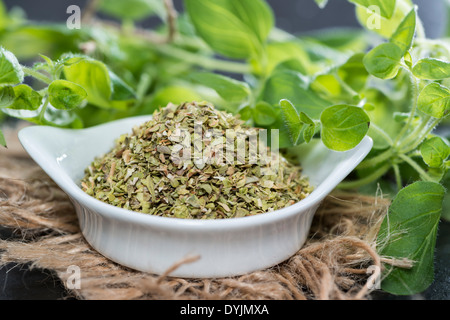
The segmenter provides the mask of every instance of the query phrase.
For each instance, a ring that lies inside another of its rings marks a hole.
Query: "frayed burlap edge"
[[[79,229],[76,214],[68,198],[22,150],[13,135],[9,135],[10,150],[0,150],[0,224],[16,230],[17,237],[7,240],[0,240],[0,266],[10,263],[28,264],[33,268],[53,270],[72,295],[80,299],[113,299],[117,300],[146,299],[222,299],[260,300],[353,299],[368,299],[372,288],[373,270],[380,273],[383,258],[376,253],[376,236],[380,223],[387,211],[390,201],[379,195],[373,197],[348,193],[334,193],[326,198],[315,216],[309,237],[304,247],[288,260],[274,267],[242,276],[216,279],[186,279],[170,277],[170,273],[180,265],[191,261],[181,261],[162,276],[135,271],[112,262],[95,251],[84,239]],[[80,267],[81,288],[72,288],[70,266]]]

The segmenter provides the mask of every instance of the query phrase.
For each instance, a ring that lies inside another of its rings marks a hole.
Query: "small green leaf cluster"
[[[105,64],[86,56],[67,54],[57,61],[53,61],[46,56],[41,55],[43,62],[36,63],[32,68],[22,66],[14,54],[0,46],[0,104],[0,108],[5,114],[37,124],[64,127],[79,128],[83,126],[81,118],[77,115],[76,110],[84,108],[88,103],[99,108],[112,109],[123,109],[127,107],[127,103],[135,99],[135,93],[122,80],[107,68]],[[41,84],[40,89],[36,90],[24,82],[25,77],[32,77]],[[2,145],[7,146],[2,134],[1,139]]]

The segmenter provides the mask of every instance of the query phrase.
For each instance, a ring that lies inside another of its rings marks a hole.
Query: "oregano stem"
[[[174,7],[173,0],[163,0],[164,4],[167,14],[168,33],[167,38],[168,36],[167,40],[170,44],[174,40],[177,32],[176,25],[177,12]]]
[[[47,94],[44,99],[45,99],[41,110],[39,113],[38,118],[40,123],[42,124],[45,119],[44,117],[49,103],[49,98]]]
[[[358,169],[364,169],[371,168],[391,158],[395,153],[394,149],[390,148],[384,152],[374,157],[367,160],[364,160],[358,167]]]
[[[353,181],[343,182],[336,187],[339,189],[355,189],[366,185],[378,179],[388,172],[391,167],[391,164],[386,164],[380,168],[369,175],[361,179]]]
[[[21,66],[23,71],[25,75],[34,77],[36,79],[47,84],[49,84],[53,81],[51,79],[40,73],[34,70],[24,66]]]
[[[401,154],[397,155],[414,169],[421,175],[423,176],[425,180],[429,181],[433,181],[433,180],[414,160],[407,156],[403,154]]]
[[[198,66],[202,67],[206,69],[220,71],[228,72],[232,73],[245,74],[250,72],[250,67],[246,64],[232,61],[220,60],[213,58],[206,57],[177,48],[173,46],[161,45],[157,45],[153,47],[158,51],[164,54]]]
[[[416,113],[418,105],[419,85],[419,81],[412,73],[408,68],[407,70],[411,79],[413,87],[413,97],[411,113],[408,119],[407,123],[400,132],[395,140],[394,145],[398,145],[400,140],[402,139],[407,132],[411,125],[414,119],[414,117]]]
[[[403,186],[402,177],[401,179],[400,169],[398,164],[394,164],[393,167],[396,180],[397,188],[399,190],[401,190]]]
[[[408,140],[414,141],[416,142],[412,145],[400,151],[405,154],[417,148],[423,141],[434,129],[439,123],[442,120],[438,119],[436,119],[430,123],[424,131],[422,130],[415,136]],[[426,123],[428,122],[423,121]]]
[[[384,130],[373,123],[370,124],[370,125],[372,129],[374,129],[379,135],[383,137],[386,142],[391,146],[395,145],[394,144],[393,140],[391,138]]]
[[[401,150],[413,141],[417,140],[418,137],[427,125],[431,117],[430,116],[426,116],[428,117],[425,117],[413,132],[406,138],[400,143],[399,148]]]

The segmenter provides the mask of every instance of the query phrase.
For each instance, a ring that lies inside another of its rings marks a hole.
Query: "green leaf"
[[[376,88],[372,87],[363,91],[362,94],[366,100],[374,106],[373,110],[366,110],[371,120],[374,124],[385,131],[387,135],[394,139],[400,132],[403,126],[403,125],[396,121],[393,115],[393,106],[397,107],[396,102],[388,98],[393,96],[388,91],[384,91],[384,87]],[[390,146],[389,142],[383,137],[383,135],[371,126],[368,135],[373,139],[373,149],[385,149]],[[383,81],[384,84],[387,81]]]
[[[317,125],[315,124],[311,124],[313,125],[307,125],[304,130],[303,133],[303,139],[304,139],[306,143],[309,143],[311,141],[315,134],[317,129]]]
[[[275,71],[273,75],[268,79],[263,90],[262,99],[272,105],[278,105],[280,100],[283,99],[289,100],[298,110],[304,112],[313,118],[318,119],[321,113],[324,109],[332,104],[328,101],[322,98],[316,93],[308,87],[307,81],[303,75],[297,72],[285,70]]]
[[[391,79],[395,77],[398,73],[400,66],[401,59],[403,58],[403,53],[401,49],[396,45],[392,43],[384,43],[372,49],[364,58],[363,62],[368,72],[373,75],[379,78],[384,79]]]
[[[366,69],[363,62],[364,57],[364,53],[358,53],[349,58],[346,63],[338,68],[338,74],[340,78],[352,88],[355,92],[359,92],[363,90],[366,86],[367,81],[369,74]]]
[[[71,110],[82,106],[84,101],[87,97],[87,93],[85,89],[79,85],[69,81],[63,80],[54,80],[50,85],[48,89],[49,99],[50,104],[57,109],[66,110]]]
[[[300,112],[299,117],[301,122],[307,125],[314,125],[315,123],[308,115],[303,112]]]
[[[433,261],[437,230],[441,214],[445,190],[439,183],[421,181],[410,185],[400,191],[393,201],[389,209],[388,214],[381,225],[377,240],[380,255],[393,258],[401,259],[405,258],[416,261],[412,269],[393,268],[387,265],[384,279],[381,285],[383,290],[396,295],[408,295],[423,292],[432,283],[434,275]]]
[[[283,66],[293,68],[294,70],[299,72],[303,74],[307,74],[310,68],[311,62],[307,53],[300,43],[295,41],[288,41],[284,42],[272,42],[268,44],[266,48],[267,56],[267,68],[264,74],[271,74],[276,67],[283,63],[287,63]]]
[[[253,57],[259,55],[271,29],[273,28],[274,22],[273,14],[270,8],[265,1],[261,0],[244,1],[238,0],[218,0],[214,1],[206,0],[185,0],[185,6],[198,35],[215,51],[227,57],[240,59]]]
[[[351,2],[368,9],[371,9],[372,6],[377,6],[380,10],[380,15],[385,18],[390,19],[393,15],[395,10],[396,4],[396,0],[348,0]]]
[[[141,20],[154,14],[157,14],[162,17],[165,11],[163,1],[159,0],[129,0],[125,1],[121,0],[101,0],[100,2],[99,11],[107,14],[119,19],[124,20],[128,19],[133,20]]]
[[[253,114],[253,119],[257,125],[264,126],[268,126],[272,124],[276,121],[278,115],[274,108],[269,104],[266,102],[261,101],[257,103],[253,109],[252,116]]]
[[[198,101],[204,99],[200,95],[196,93],[191,89],[186,87],[180,86],[167,86],[157,91],[149,104],[149,112],[158,109],[158,108],[167,106],[168,103],[179,104],[186,102]]]
[[[112,94],[112,85],[108,68],[101,62],[95,60],[74,58],[68,60],[67,64],[64,68],[64,74],[66,79],[83,87],[86,91],[88,95],[87,99],[89,103],[91,103],[99,107],[106,108],[110,108],[110,98]],[[71,63],[72,60],[76,62]]]
[[[334,74],[321,74],[316,76],[314,80],[311,84],[312,89],[317,92],[322,92],[325,96],[325,97],[330,99],[338,97],[341,95],[343,90],[339,81]]]
[[[17,110],[31,110],[29,111],[37,110],[41,106],[42,98],[40,94],[27,85],[21,84],[22,85],[15,86],[14,89],[15,101],[7,108]]]
[[[250,93],[250,89],[247,83],[235,80],[226,76],[221,75],[213,73],[202,72],[198,72],[189,75],[188,77],[195,82],[205,86],[211,88],[216,91],[218,95],[222,97],[225,101],[230,102],[243,102],[248,100]]]
[[[446,116],[450,109],[450,90],[447,88],[437,83],[431,83],[424,88],[420,94],[418,100],[418,108],[424,113],[436,118],[440,119]]]
[[[291,141],[294,145],[297,145],[301,136],[302,129],[304,124],[301,122],[299,114],[294,106],[289,100],[284,99],[280,101],[280,105],[282,113],[282,117],[285,123],[289,133]]]
[[[136,94],[132,88],[128,85],[119,77],[113,72],[109,70],[109,76],[111,81],[112,87],[112,95],[110,99],[114,101],[127,101],[137,99]]]
[[[357,17],[361,25],[365,28],[380,35],[386,39],[390,39],[393,34],[398,28],[401,23],[405,17],[407,13],[403,10],[395,10],[393,16],[388,19],[381,17],[381,15],[377,15],[377,12],[373,10],[369,10],[366,8],[361,6],[357,6],[356,11]],[[408,8],[412,8],[412,4],[406,4]],[[405,5],[405,9],[408,10],[406,7]],[[404,2],[403,0],[400,1]]]
[[[239,109],[238,112],[239,115],[241,120],[246,121],[250,120],[251,119],[253,115],[253,111],[251,107],[247,105],[242,108]]]
[[[73,111],[61,110],[55,108],[49,104],[43,117],[39,116],[43,107],[43,104],[36,110],[26,110],[22,109],[18,110],[7,108],[1,111],[9,116],[24,120],[35,124],[42,125],[46,125],[58,127],[71,128],[81,128],[82,124],[79,118]]]
[[[8,147],[7,146],[6,140],[1,130],[0,131],[0,145],[4,147]]]
[[[95,106],[107,109],[111,108],[121,110],[127,110],[129,102],[136,98],[132,89],[126,84],[116,75],[108,69],[104,63],[87,57],[74,56],[64,60],[64,74],[66,79],[71,82],[78,84],[86,90],[87,94],[87,101]]]
[[[44,54],[50,57],[57,57],[66,52],[75,52],[80,50],[79,45],[80,41],[85,41],[81,39],[81,33],[85,34],[86,30],[68,29],[65,23],[52,24],[40,23],[23,23],[19,26],[15,27],[2,34],[1,42],[5,47],[14,52],[14,55],[19,59],[29,61],[35,60],[37,55]]]
[[[438,168],[442,167],[444,163],[450,155],[450,148],[446,142],[440,137],[433,137],[423,142],[420,148],[420,152],[424,161],[429,167],[434,168]]]
[[[0,108],[4,108],[8,107],[14,102],[15,96],[14,88],[11,86],[6,86],[4,87],[0,87]]]
[[[0,47],[0,86],[11,85],[22,83],[24,79],[24,74],[22,68],[19,63],[17,59],[13,54],[2,47]]]
[[[411,47],[413,40],[416,28],[416,11],[414,8],[404,19],[399,26],[392,36],[389,42],[396,44],[402,51],[404,55]]]
[[[48,57],[44,55],[40,54],[39,55],[46,63],[50,69],[51,71],[54,67],[54,62]]]
[[[413,73],[417,78],[425,80],[442,80],[450,77],[450,63],[442,60],[431,58],[426,58],[418,61],[413,68]]]
[[[412,69],[413,65],[413,60],[411,55],[409,51],[405,53],[404,60],[405,63],[408,68]]]
[[[322,140],[326,147],[335,151],[345,151],[350,150],[357,146],[367,134],[370,124],[370,118],[363,109],[358,107],[345,105],[338,105],[327,108],[323,111],[320,117],[320,120],[322,125],[321,134]]]

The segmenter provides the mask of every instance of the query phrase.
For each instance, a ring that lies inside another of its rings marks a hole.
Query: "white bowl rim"
[[[28,143],[28,135],[34,135],[36,130],[46,130],[50,127],[52,130],[87,131],[109,125],[114,122],[149,117],[147,116],[137,116],[139,117],[127,118],[84,129],[74,129],[58,128],[46,126],[32,126],[24,128],[19,132],[19,139],[23,146],[33,159],[54,181],[67,195],[75,200],[81,205],[93,210],[99,214],[121,221],[166,229],[184,231],[188,228],[193,231],[235,230],[275,223],[276,222],[304,212],[309,209],[319,204],[353,169],[348,172],[339,172],[333,180],[334,183],[330,183],[326,184],[327,179],[316,187],[306,198],[288,207],[251,216],[222,219],[184,219],[180,218],[156,216],[117,207],[99,200],[85,193],[64,171],[58,164],[54,164],[59,170],[52,169],[53,166],[47,162],[46,155],[41,152],[37,146]],[[356,154],[351,157],[353,162],[357,164],[364,159],[371,149],[373,144],[372,139],[367,135],[358,146],[363,144],[367,147],[361,149],[361,152]]]

